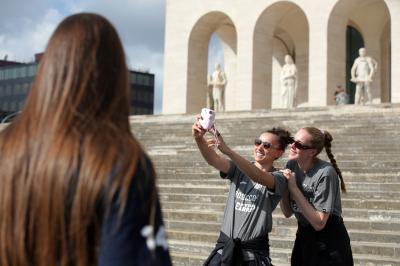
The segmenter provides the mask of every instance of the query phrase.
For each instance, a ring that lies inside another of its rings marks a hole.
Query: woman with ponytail
[[[306,127],[299,130],[294,137],[294,142],[290,145],[289,158],[284,174],[288,181],[288,190],[282,198],[280,205],[284,216],[289,217],[294,213],[298,221],[298,228],[290,262],[292,266],[317,266],[327,265],[344,266],[353,265],[353,261],[350,240],[342,219],[341,196],[340,189],[346,193],[345,184],[340,170],[337,165],[331,150],[332,137],[329,132],[313,127]],[[324,147],[331,163],[322,160],[317,157]]]
[[[131,132],[129,121],[128,73],[123,48],[115,28],[105,18],[95,14],[83,13],[67,17],[60,23],[50,39],[22,113],[0,133],[0,266],[46,266],[50,265],[65,266],[111,265],[115,266],[130,265],[171,265],[170,258],[165,238],[153,167],[151,162]]]

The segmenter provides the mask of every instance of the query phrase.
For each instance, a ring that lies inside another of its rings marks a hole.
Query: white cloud
[[[18,21],[12,31],[2,31],[0,34],[0,59],[7,55],[9,60],[24,61],[22,62],[32,61],[35,53],[43,52],[50,36],[57,25],[62,20],[62,16],[56,9],[47,9],[42,17],[35,22],[30,18],[26,18]]]

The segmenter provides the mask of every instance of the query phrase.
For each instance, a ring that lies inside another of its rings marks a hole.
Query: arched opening
[[[221,44],[223,52],[223,63],[224,71],[227,77],[228,82],[225,88],[225,110],[230,110],[231,102],[235,94],[235,86],[237,47],[237,37],[236,30],[232,21],[227,15],[221,12],[211,12],[201,17],[192,29],[189,40],[188,51],[187,95],[186,106],[187,113],[199,112],[201,108],[206,106],[207,102],[207,85],[208,77],[209,49],[210,41],[213,34],[217,36]]]
[[[327,100],[328,104],[333,104],[332,94],[336,84],[346,84],[352,93],[351,89],[354,85],[349,83],[350,70],[355,58],[351,58],[353,62],[350,61],[349,50],[355,50],[357,46],[361,43],[360,36],[363,40],[363,45],[367,51],[367,55],[378,61],[378,71],[374,74],[373,81],[370,86],[373,100],[373,104],[388,100],[390,92],[390,74],[391,70],[390,65],[390,15],[387,7],[384,1],[378,0],[355,0],[353,1],[339,0],[331,12],[328,24],[328,44],[327,67],[328,71],[327,84]],[[358,58],[358,50],[356,56]]]
[[[354,102],[355,90],[356,84],[350,81],[351,77],[351,70],[354,60],[359,56],[359,52],[358,52],[360,48],[364,47],[364,41],[362,36],[360,32],[356,28],[351,26],[347,26],[346,37],[346,84],[347,92],[349,95],[349,103],[353,104]]]
[[[280,73],[284,63],[284,57],[287,53],[292,56],[297,67],[298,73],[298,83],[295,99],[298,106],[308,101],[308,78],[309,36],[309,27],[307,19],[302,9],[292,2],[282,1],[272,5],[262,12],[257,21],[254,32],[253,68],[252,105],[252,109],[265,108],[279,108],[280,106],[282,85],[280,79]]]
[[[277,27],[274,34],[273,45],[272,68],[272,94],[271,96],[272,100],[271,104],[271,108],[282,108],[282,102],[281,98],[282,92],[282,86],[280,77],[283,65],[285,64],[284,59],[285,55],[290,55],[293,59],[296,64],[296,52],[294,42],[289,33],[283,29]]]

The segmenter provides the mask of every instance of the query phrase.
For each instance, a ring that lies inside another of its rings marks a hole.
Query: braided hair
[[[324,148],[331,163],[340,179],[341,183],[341,190],[346,193],[346,188],[341,171],[338,166],[335,158],[331,150],[331,144],[333,140],[332,136],[328,131],[319,129],[314,127],[306,127],[302,129],[306,130],[312,137],[311,144],[312,148],[313,146],[317,151],[317,155],[321,152],[323,148]]]

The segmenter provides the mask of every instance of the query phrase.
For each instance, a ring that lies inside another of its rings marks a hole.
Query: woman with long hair
[[[10,125],[0,132],[0,265],[117,265],[170,265],[170,259],[165,238],[157,191],[155,185],[155,174],[152,164],[131,132],[129,123],[128,86],[128,73],[123,49],[116,30],[105,18],[95,14],[83,13],[67,17],[60,23],[50,39],[27,101],[21,113]]]
[[[294,213],[298,222],[298,228],[291,258],[291,265],[298,266],[323,266],[327,265],[344,266],[353,265],[353,260],[349,236],[342,219],[341,195],[339,190],[346,191],[345,184],[341,172],[331,151],[332,135],[327,131],[312,127],[306,127],[299,130],[296,134],[289,150],[289,160],[283,173],[288,180],[288,191],[282,198],[280,206],[284,216],[289,217]],[[316,156],[325,148],[330,163],[320,159]]]

